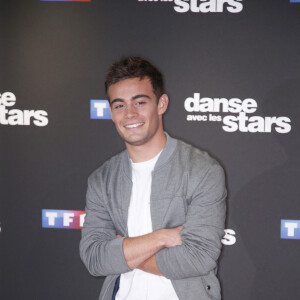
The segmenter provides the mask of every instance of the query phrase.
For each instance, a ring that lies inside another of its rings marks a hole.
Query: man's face
[[[137,78],[131,78],[123,80],[111,85],[108,90],[112,119],[119,134],[126,144],[137,146],[143,145],[150,141],[154,138],[158,136],[161,131],[163,131],[162,124],[162,115],[166,110],[168,103],[168,97],[164,94],[157,100],[152,88],[152,84],[148,78],[141,79]]]

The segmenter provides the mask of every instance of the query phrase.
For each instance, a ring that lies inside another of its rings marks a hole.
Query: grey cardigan
[[[226,194],[224,173],[219,164],[206,153],[166,134],[167,142],[156,164],[152,175],[151,202],[151,214],[153,231],[163,228],[170,228],[183,225],[181,236],[183,245],[163,249],[156,253],[156,262],[161,273],[172,282],[174,288],[180,300],[221,300],[220,285],[216,276],[217,262],[221,249],[221,239],[224,234],[224,226],[226,206],[225,202]],[[107,276],[104,282],[99,299],[104,300],[111,300],[113,290],[116,278],[122,273],[130,271],[125,259],[122,248],[123,238],[116,238],[116,233],[128,238],[127,225],[128,210],[132,186],[131,175],[131,164],[128,154],[125,150],[107,161],[90,175],[88,183],[86,206],[86,215],[80,245],[80,256],[88,270],[93,276]]]

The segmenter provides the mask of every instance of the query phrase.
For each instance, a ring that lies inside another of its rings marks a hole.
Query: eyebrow
[[[134,96],[130,99],[131,101],[141,98],[146,98],[150,99],[150,97],[148,95],[144,94],[139,94]],[[119,102],[124,102],[124,99],[121,98],[117,98],[115,99],[110,102],[110,105],[111,107],[114,103]]]

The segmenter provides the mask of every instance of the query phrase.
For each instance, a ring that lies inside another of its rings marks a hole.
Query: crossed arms
[[[164,248],[168,248],[183,244],[182,243],[180,233],[182,229],[182,226],[178,226],[178,227],[170,229],[160,229],[149,234],[137,237],[129,238],[125,238],[123,241],[123,250],[126,261],[130,269],[138,268],[144,271],[157,275],[162,275],[157,266],[155,256],[156,252]]]
[[[113,221],[107,210],[106,204],[101,201],[101,190],[95,183],[95,179],[90,178],[87,194],[86,217],[80,244],[80,255],[90,273],[95,276],[104,276],[125,273],[136,267],[150,273],[164,276],[169,279],[181,279],[198,276],[205,275],[216,267],[221,248],[221,239],[224,233],[225,207],[226,194],[223,170],[219,165],[215,164],[206,172],[205,177],[197,186],[193,192],[187,210],[184,224],[178,227],[158,230],[146,235],[132,238],[116,237],[116,229]]]

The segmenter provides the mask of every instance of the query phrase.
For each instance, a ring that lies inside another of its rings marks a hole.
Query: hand
[[[182,245],[181,235],[180,234],[183,227],[184,226],[178,226],[178,227],[167,229],[163,229],[159,230],[160,234],[161,234],[164,241],[164,246],[167,248],[173,247],[178,245]]]

